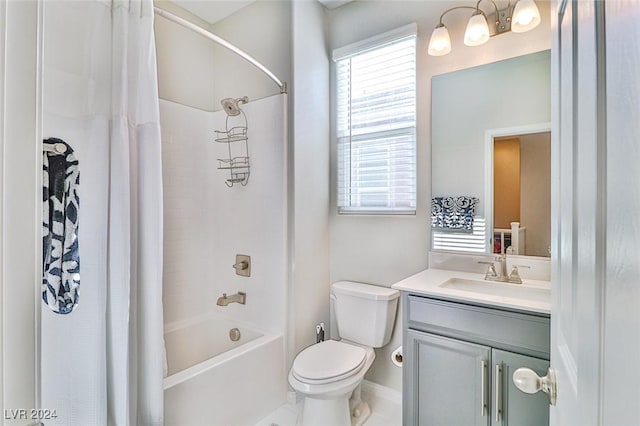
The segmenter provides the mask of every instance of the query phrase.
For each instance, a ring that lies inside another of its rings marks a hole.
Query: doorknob
[[[531,369],[522,367],[516,370],[513,375],[513,381],[516,387],[521,391],[530,394],[534,394],[541,391],[548,395],[550,403],[550,405],[555,405],[557,397],[557,387],[555,369],[549,368],[546,376],[540,377]]]

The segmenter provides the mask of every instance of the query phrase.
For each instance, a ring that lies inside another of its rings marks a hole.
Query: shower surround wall
[[[206,420],[214,424],[230,424],[221,415],[234,412],[234,421],[240,424],[252,424],[285,402],[287,389],[285,359],[288,276],[288,149],[287,95],[280,95],[276,86],[256,69],[197,34],[157,16],[156,29],[163,156],[163,181],[165,194],[164,293],[165,331],[186,322],[211,319],[217,323],[260,332],[264,344],[254,345],[255,341],[210,359],[194,367],[203,373],[177,386],[168,387],[169,379],[165,380],[165,408],[167,424],[176,418],[189,422],[181,413],[197,413],[202,407],[221,408]],[[280,2],[262,2],[247,7],[260,9],[261,14],[242,9],[216,25],[205,22],[170,2],[160,2],[160,6],[223,37],[256,57],[285,81],[289,81],[287,52],[283,58],[281,39],[288,36],[288,26],[273,25],[273,20],[283,13]],[[220,99],[228,97],[237,98],[247,96],[250,102],[241,106],[247,117],[251,175],[246,186],[226,187],[229,170],[217,170],[217,159],[228,156],[227,144],[214,142],[215,130],[225,130],[226,114],[221,111]],[[237,276],[233,269],[236,253],[252,256],[251,278]],[[246,305],[216,306],[218,296],[246,292]],[[241,404],[247,397],[261,402],[247,407]],[[194,337],[189,345],[196,349],[201,339]],[[199,395],[219,395],[214,399],[203,399]],[[228,26],[226,33],[215,25]],[[255,370],[260,365],[268,365],[268,369]],[[202,418],[192,424],[202,424]]]
[[[236,185],[229,189],[225,184],[229,171],[217,169],[217,158],[225,158],[227,145],[214,142],[214,129],[224,129],[226,114],[221,111],[211,113],[162,100],[160,104],[163,152],[163,181],[165,197],[164,288],[165,324],[216,313],[273,333],[284,333],[285,328],[287,264],[286,233],[286,95],[277,95],[242,105],[247,117],[251,176],[246,186]],[[251,278],[236,276],[233,266],[236,254],[251,255]],[[216,305],[216,299],[224,293],[231,294],[240,291],[247,292],[246,306],[234,303],[224,307]]]
[[[288,137],[288,163],[282,166],[288,173],[287,206],[289,249],[289,274],[284,284],[288,286],[279,303],[285,303],[287,330],[285,335],[287,370],[294,356],[303,348],[315,342],[315,324],[322,321],[329,325],[329,234],[328,219],[329,209],[329,65],[327,57],[325,8],[317,2],[298,2],[259,0],[214,24],[207,23],[171,2],[157,1],[157,5],[208,29],[246,51],[270,69],[289,86]],[[252,101],[278,93],[277,87],[256,69],[231,53],[196,34],[158,18],[156,22],[160,98],[208,111],[220,110],[220,98],[246,96]],[[249,116],[249,146],[252,170],[248,188],[255,184],[254,166],[259,166],[253,154],[255,135],[253,122]],[[223,271],[231,267],[228,258],[221,259]],[[242,311],[239,306],[231,305],[223,312]],[[248,292],[248,304],[254,296]],[[196,299],[196,306],[205,303]],[[215,208],[226,208],[222,203]],[[271,191],[281,190],[272,186]],[[213,9],[216,2],[210,2]]]
[[[214,424],[228,424],[232,419],[239,424],[253,424],[286,401],[286,385],[284,344],[287,292],[287,185],[286,162],[287,122],[286,118],[287,94],[274,96],[242,105],[247,118],[251,176],[246,186],[227,187],[228,170],[217,170],[217,158],[224,158],[228,154],[226,144],[214,142],[214,129],[224,129],[226,114],[221,111],[211,113],[164,100],[160,100],[160,117],[162,132],[164,207],[164,308],[165,330],[183,327],[185,323],[202,320],[227,325],[227,332],[198,336],[190,334],[192,340],[177,347],[167,346],[168,354],[202,350],[204,340],[220,339],[207,344],[223,347],[230,328],[250,329],[266,336],[251,344],[226,353],[214,354],[189,370],[189,380],[169,386],[176,374],[165,380],[165,420],[167,425],[208,421]],[[233,266],[236,254],[251,255],[251,277],[236,276]],[[239,291],[246,292],[246,304],[217,305],[216,300],[224,293],[233,294]],[[260,401],[245,407],[246,397]],[[256,369],[256,365],[268,365],[267,369]]]
[[[275,333],[284,333],[287,283],[286,266],[287,211],[286,206],[286,120],[284,96],[265,97],[278,93],[277,87],[256,69],[206,38],[161,17],[156,17],[155,29],[157,41],[160,107],[163,142],[163,163],[165,198],[165,251],[164,258],[165,324],[215,312],[254,324]],[[287,50],[281,47],[288,45],[287,8],[282,2],[257,2],[214,24],[207,22],[169,1],[157,1],[157,5],[221,36],[253,55],[285,81],[289,79]],[[249,96],[249,103],[241,107],[247,113],[251,174],[247,186],[225,187],[228,171],[217,170],[217,159],[226,156],[227,145],[213,142],[214,130],[224,130],[226,116],[221,110],[220,98],[236,97]],[[252,278],[243,278],[236,275],[232,267],[237,253],[252,256]],[[224,293],[232,294],[238,291],[247,291],[247,305],[231,304],[223,308],[216,305],[216,299]]]

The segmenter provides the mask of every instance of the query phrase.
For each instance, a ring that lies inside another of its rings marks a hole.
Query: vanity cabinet
[[[516,388],[512,380],[513,371],[521,367],[529,367],[541,376],[545,376],[549,363],[549,315],[519,312],[422,296],[403,292],[404,331],[403,392],[404,425],[439,426],[471,425],[476,426],[543,426],[549,423],[549,404],[546,394],[525,394]]]
[[[403,344],[403,368],[409,377],[405,377],[403,393],[408,397],[410,412],[405,414],[405,425],[452,425],[487,426],[488,400],[488,388],[487,383],[489,363],[491,358],[491,351],[488,347],[432,334],[409,330]]]
[[[517,389],[512,379],[514,373],[518,368],[525,367],[532,369],[541,377],[545,376],[549,367],[549,360],[536,358],[515,353],[492,349],[492,358],[493,374],[492,386],[493,406],[491,424],[495,426],[501,425],[534,426],[549,425],[549,400],[547,395],[542,392],[534,394],[527,394]],[[500,413],[498,418],[496,412]]]

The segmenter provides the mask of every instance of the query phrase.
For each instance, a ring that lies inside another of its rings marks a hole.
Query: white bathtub
[[[167,352],[168,374],[164,381],[164,406],[165,426],[230,426],[253,425],[286,401],[286,374],[284,366],[284,347],[282,335],[272,335],[214,316],[202,318],[165,327],[165,343]],[[231,328],[239,328],[241,339],[233,343],[228,335]]]

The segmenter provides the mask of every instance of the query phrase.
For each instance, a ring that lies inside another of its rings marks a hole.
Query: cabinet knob
[[[530,394],[534,394],[541,391],[548,395],[550,403],[550,405],[555,405],[557,396],[557,387],[555,369],[549,368],[546,376],[542,377],[538,376],[533,370],[523,367],[516,370],[513,375],[513,381],[516,387],[522,392]]]

